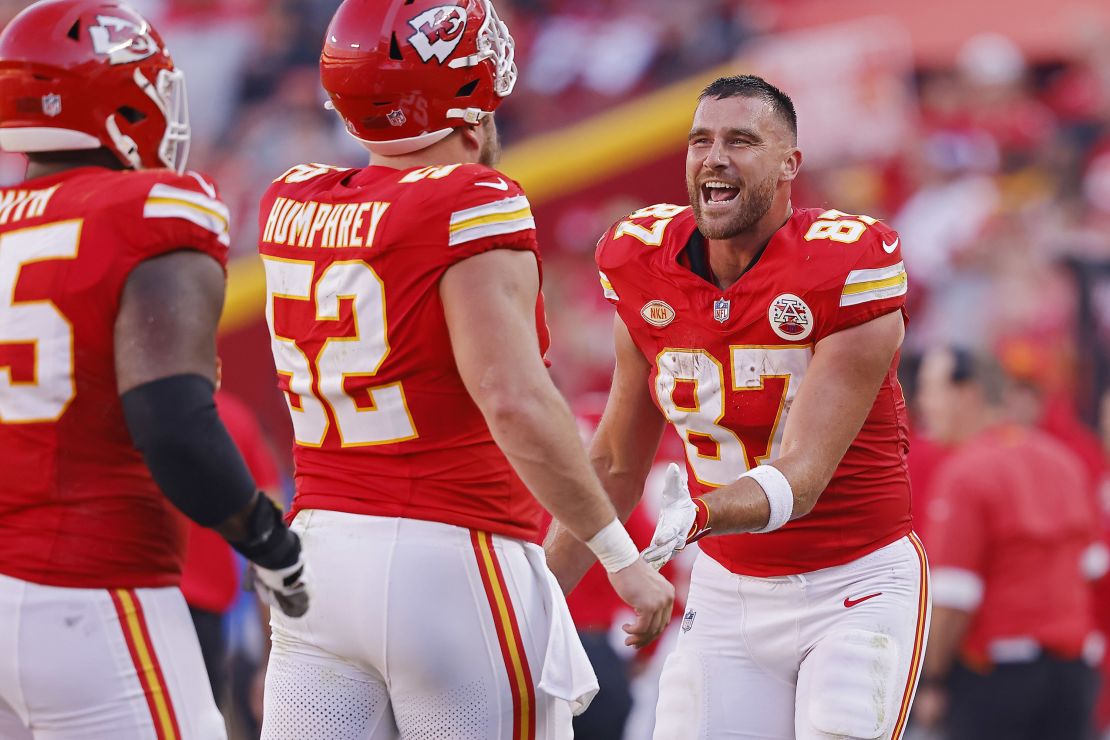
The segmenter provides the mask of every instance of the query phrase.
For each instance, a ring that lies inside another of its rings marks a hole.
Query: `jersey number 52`
[[[266,313],[278,375],[283,377],[297,444],[312,447],[322,447],[333,417],[342,447],[388,444],[416,438],[417,434],[406,404],[402,383],[398,382],[364,388],[358,381],[360,404],[349,391],[348,379],[374,377],[389,354],[384,283],[371,266],[362,260],[337,261],[330,264],[314,281],[315,264],[309,261],[264,257],[267,287]],[[311,360],[293,337],[281,336],[275,328],[274,311],[277,298],[313,302],[316,321],[339,321],[341,299],[351,299],[355,329],[354,335],[327,338],[316,357]]]

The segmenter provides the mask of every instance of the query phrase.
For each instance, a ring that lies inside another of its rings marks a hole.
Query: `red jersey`
[[[1100,517],[1088,493],[1089,483],[1080,459],[1068,448],[1039,430],[999,425],[969,441],[940,464],[932,480],[926,517],[930,539],[930,566],[937,575],[936,604],[964,608],[966,584],[957,593],[944,586],[946,572],[952,572],[982,596],[960,647],[965,658],[975,665],[990,661],[990,644],[999,639],[1028,638],[1064,657],[1078,658],[1093,626],[1091,588],[1082,570],[1083,553],[1100,535]],[[950,591],[957,598],[950,605],[948,595]]]
[[[153,481],[140,454],[133,448],[118,398],[115,372],[114,329],[121,292],[130,271],[143,260],[184,248],[198,249],[224,264],[228,244],[227,211],[210,184],[194,174],[181,175],[165,170],[115,171],[90,166],[24,182],[14,189],[0,190],[0,471],[0,573],[33,582],[62,587],[115,588],[159,587],[178,583],[184,521]]]
[[[401,170],[375,166],[352,171],[314,165],[295,167],[276,181],[263,197],[260,215],[261,251],[266,271],[268,295],[266,309],[280,388],[284,391],[294,426],[296,494],[290,516],[303,509],[322,509],[361,514],[430,520],[528,539],[537,537],[539,507],[495,443],[482,415],[468,394],[456,367],[439,292],[439,279],[455,263],[493,249],[527,250],[539,256],[530,206],[519,185],[488,167],[469,164]],[[541,354],[549,343],[541,302],[536,305]]]
[[[907,287],[897,234],[872,218],[814,209],[796,210],[738,282],[723,290],[694,273],[683,261],[697,229],[691,208],[660,204],[636,212],[616,225],[602,238],[596,253],[603,289],[651,367],[649,382],[654,401],[684,442],[691,489],[694,496],[734,482],[754,465],[772,462],[779,456],[785,420],[804,377],[816,344],[826,336],[902,308]],[[701,541],[702,549],[733,572],[761,577],[801,573],[848,562],[910,533],[906,406],[896,376],[896,357],[866,420],[812,512],[772,533],[716,536]]]

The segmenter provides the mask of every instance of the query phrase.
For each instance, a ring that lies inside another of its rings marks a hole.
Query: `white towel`
[[[538,690],[568,702],[575,717],[585,711],[599,690],[599,684],[591,664],[578,636],[562,591],[554,575],[547,566],[543,548],[529,544],[525,549],[530,564],[536,572],[546,579],[548,587],[544,601],[545,609],[550,617],[550,630]]]

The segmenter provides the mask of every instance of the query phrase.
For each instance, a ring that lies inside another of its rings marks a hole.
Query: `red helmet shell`
[[[24,10],[11,21],[0,36],[0,147],[10,151],[32,152],[108,148],[128,167],[184,169],[189,139],[183,74],[176,70],[159,34],[131,6],[111,0],[42,0]]]
[[[344,0],[331,21],[321,59],[321,80],[348,131],[378,153],[399,154],[423,148],[446,136],[454,128],[475,124],[492,112],[512,90],[517,75],[513,57],[513,40],[489,0]]]

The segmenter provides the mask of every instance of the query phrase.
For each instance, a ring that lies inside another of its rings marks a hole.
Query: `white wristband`
[[[639,552],[636,546],[619,520],[615,518],[593,537],[585,543],[595,555],[606,571],[612,573],[623,569],[634,563],[639,556]]]
[[[756,481],[763,490],[769,504],[770,512],[767,524],[763,528],[755,530],[751,533],[767,533],[777,530],[789,522],[793,512],[794,500],[793,492],[789,482],[782,472],[771,465],[759,465],[739,477],[749,477]]]

